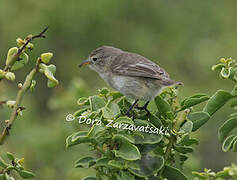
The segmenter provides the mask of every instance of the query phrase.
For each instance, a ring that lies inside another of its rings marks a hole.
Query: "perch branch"
[[[12,57],[12,58],[16,59],[14,58],[18,59],[21,54],[29,43],[33,41],[34,39],[39,38],[43,38],[47,37],[45,35],[46,30],[47,32],[48,27],[45,27],[47,28],[43,28],[45,29],[37,35],[34,36],[30,35],[26,38],[26,41],[22,47],[18,49],[18,52],[13,56]],[[6,72],[6,71],[10,70],[10,69],[12,65],[6,65],[3,70]],[[2,80],[1,78],[0,81]]]
[[[0,137],[0,144],[1,146],[4,142],[7,135],[9,135],[10,130],[19,112],[19,111],[23,110],[20,106],[22,99],[26,91],[30,88],[32,80],[35,75],[37,71],[37,68],[34,68],[27,76],[23,85],[19,90],[17,94],[16,101],[16,103],[15,104],[9,120],[10,121],[7,121],[6,127],[4,129]]]

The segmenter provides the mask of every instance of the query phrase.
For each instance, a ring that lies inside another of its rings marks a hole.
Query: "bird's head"
[[[120,54],[123,52],[123,51],[117,48],[116,48],[109,46],[102,46],[92,51],[87,59],[80,64],[79,67],[86,66],[84,65],[89,65],[89,67],[99,73],[104,73],[109,70],[110,65],[115,58]]]

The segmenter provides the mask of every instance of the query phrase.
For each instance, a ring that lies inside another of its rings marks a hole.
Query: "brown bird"
[[[160,94],[163,88],[169,86],[179,84],[183,84],[181,83],[170,79],[169,74],[165,70],[161,68],[156,64],[148,59],[138,54],[134,53],[127,52],[115,47],[107,46],[102,46],[92,51],[89,56],[87,60],[83,61],[79,66],[80,67],[84,65],[89,65],[90,68],[95,71],[113,88],[117,90],[127,97],[135,99],[135,101],[125,114],[129,116],[129,113],[139,100],[146,101],[145,105],[142,107],[136,107],[139,109],[144,109],[149,114],[147,107],[150,101]]]

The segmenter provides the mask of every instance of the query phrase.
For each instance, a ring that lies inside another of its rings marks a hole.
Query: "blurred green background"
[[[76,102],[79,97],[95,94],[98,88],[107,86],[96,73],[87,68],[78,69],[77,65],[94,49],[102,45],[109,45],[121,48],[125,50],[138,53],[147,57],[156,62],[168,71],[173,79],[184,82],[184,86],[179,89],[181,98],[200,92],[206,93],[210,95],[220,88],[231,89],[231,83],[219,79],[216,73],[211,71],[210,67],[222,57],[237,57],[237,25],[236,21],[237,13],[237,1],[232,0],[226,1],[221,0],[199,1],[182,0],[178,1],[144,0],[70,0],[66,1],[60,0],[41,1],[25,0],[0,0],[0,67],[3,68],[7,52],[10,47],[15,46],[15,40],[18,36],[23,38],[30,33],[35,34],[41,31],[45,26],[49,26],[46,39],[35,40],[35,48],[31,53],[31,57],[37,57],[40,53],[50,51],[54,53],[53,63],[57,66],[56,78],[60,80],[60,86],[53,90],[47,88],[47,80],[42,76],[37,76],[37,84],[35,92],[27,94],[22,104],[28,109],[24,111],[24,117],[17,120],[12,130],[11,135],[5,146],[0,146],[0,155],[7,151],[13,152],[20,157],[25,157],[25,163],[27,167],[35,172],[38,180],[70,179],[68,180],[80,179],[88,174],[94,174],[92,170],[73,169],[73,162],[83,155],[88,154],[88,147],[81,145],[68,150],[65,149],[65,138],[80,127],[74,123],[65,122],[66,115],[77,110]],[[195,136],[200,139],[200,145],[195,147],[195,152],[186,164],[185,171],[190,175],[190,171],[201,170],[205,167],[217,171],[237,160],[233,153],[223,153],[216,136],[218,128],[228,117],[229,110],[228,106],[217,113]],[[17,82],[22,82],[26,74],[34,64],[34,59],[31,59],[31,65],[18,71],[15,83],[10,83],[5,81],[0,83],[0,100],[8,99],[13,100],[17,90],[16,86]],[[2,127],[5,120],[9,117],[10,111],[6,109],[0,109],[0,127]]]

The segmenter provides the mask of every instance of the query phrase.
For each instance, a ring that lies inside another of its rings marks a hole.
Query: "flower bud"
[[[17,101],[12,101],[10,100],[6,102],[6,105],[10,108],[14,108],[14,106],[16,102]]]
[[[26,47],[28,49],[32,50],[34,46],[32,43],[28,43]]]
[[[42,62],[46,64],[49,63],[49,62],[53,56],[53,53],[47,52],[49,53],[45,53],[41,54],[41,58]]]
[[[226,59],[225,58],[221,58],[219,61],[222,63],[226,63]]]
[[[21,89],[23,85],[21,84],[23,83],[18,83],[18,88]]]
[[[24,158],[22,158],[18,160],[17,163],[22,164],[24,163]]]
[[[13,56],[18,52],[18,48],[16,47],[12,47],[14,48],[10,48],[8,52],[6,63],[7,67],[8,65],[12,65],[14,63],[13,59],[14,60]]]
[[[23,39],[19,38],[16,39],[16,40],[18,47],[20,47],[24,45],[25,43],[25,41]]]
[[[7,72],[5,76],[6,79],[12,81],[16,80],[15,79],[15,74],[11,72]]]
[[[4,78],[5,74],[7,73],[1,69],[0,70],[0,79]]]
[[[5,120],[5,122],[7,125],[10,121],[11,120]]]

